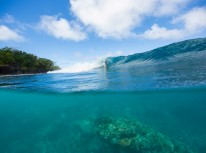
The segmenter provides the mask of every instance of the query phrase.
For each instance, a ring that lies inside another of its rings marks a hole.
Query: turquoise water
[[[147,60],[142,61],[131,58],[132,62],[119,63],[118,61],[111,63],[110,68],[98,68],[87,72],[77,73],[64,73],[44,74],[13,76],[0,76],[0,153],[206,153],[206,147],[206,52],[204,51],[186,53],[167,59],[157,61]]]
[[[3,90],[0,91],[0,153],[49,153],[90,153],[117,152],[117,148],[112,145],[102,145],[106,142],[96,140],[96,136],[84,133],[78,123],[83,123],[82,120],[104,116],[120,117],[124,118],[137,120],[143,124],[160,132],[172,140],[176,141],[189,150],[198,153],[204,153],[206,150],[206,100],[206,89],[202,88],[186,89],[167,90],[119,93],[96,92],[74,93],[66,93],[60,94],[54,93],[22,92]],[[86,132],[88,129],[87,124],[81,124]],[[125,148],[120,149],[122,153],[128,153]]]

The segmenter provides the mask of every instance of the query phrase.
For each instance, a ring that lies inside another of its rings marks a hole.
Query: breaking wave
[[[65,67],[60,70],[55,71],[51,72],[48,73],[76,73],[89,71],[96,68],[104,67],[105,59],[100,59],[98,60],[97,60],[93,62],[83,62],[75,63],[69,66]]]
[[[206,51],[206,38],[199,38],[201,39],[196,39],[188,40],[176,43],[175,43],[162,47],[149,51],[143,53],[139,53],[127,56],[125,56],[111,57],[106,59],[105,64],[107,68],[112,68],[122,66],[126,66],[137,65],[135,66],[142,65],[151,64],[165,62],[170,62],[168,61],[179,59],[179,56],[183,58],[183,59],[186,58],[190,57],[191,58],[196,58],[198,54],[204,54]]]

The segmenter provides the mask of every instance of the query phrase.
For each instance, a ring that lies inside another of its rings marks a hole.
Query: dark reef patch
[[[132,119],[111,117],[108,117],[101,117],[94,119],[89,119],[83,120],[77,123],[78,132],[73,135],[74,142],[72,145],[75,152],[82,152],[83,150],[86,152],[102,152],[113,153],[117,152],[126,153],[135,153],[133,152],[140,153],[193,153],[180,143],[172,140],[163,134],[153,129],[148,127],[137,121]],[[76,146],[79,144],[81,147]],[[77,150],[79,149],[84,149],[82,150]]]

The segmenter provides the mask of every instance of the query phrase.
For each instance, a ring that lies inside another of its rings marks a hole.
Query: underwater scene
[[[14,92],[16,91],[1,90],[0,95],[1,99],[0,104],[0,153],[7,153],[73,153],[153,153],[204,153],[206,149],[206,105],[205,101],[206,97],[206,88],[194,88],[192,89],[180,89],[153,91],[122,93],[93,92],[60,94],[56,93]]]

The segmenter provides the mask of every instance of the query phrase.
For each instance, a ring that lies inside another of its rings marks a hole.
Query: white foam
[[[50,73],[76,73],[83,72],[91,70],[95,68],[102,67],[104,63],[104,59],[100,59],[94,62],[85,62],[75,63],[66,67],[65,67],[60,70],[49,72]]]

